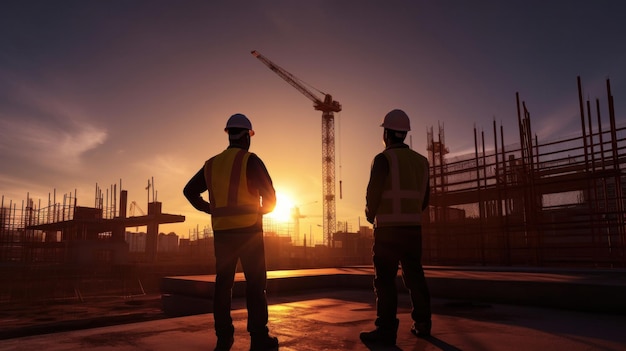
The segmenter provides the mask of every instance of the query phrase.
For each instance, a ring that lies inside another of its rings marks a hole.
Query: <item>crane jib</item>
[[[315,109],[325,112],[340,112],[342,108],[340,103],[332,99],[331,95],[325,94],[324,100],[322,100],[300,83],[298,78],[293,75],[265,57],[256,50],[252,50],[251,53],[264,64],[308,98],[314,102]]]

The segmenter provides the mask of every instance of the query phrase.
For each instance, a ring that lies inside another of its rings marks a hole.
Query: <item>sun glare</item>
[[[276,206],[273,212],[267,215],[275,221],[284,222],[289,222],[291,219],[291,213],[293,206],[294,208],[294,203],[292,199],[287,195],[281,192],[277,192],[276,197],[277,201],[276,202]]]

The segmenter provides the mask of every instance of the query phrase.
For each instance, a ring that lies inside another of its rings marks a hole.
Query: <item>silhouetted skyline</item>
[[[278,192],[290,197],[306,217],[300,221],[304,233],[310,228],[321,242],[321,114],[313,109],[312,103],[250,55],[250,50],[257,50],[299,78],[330,95],[342,104],[344,110],[335,116],[337,195],[339,179],[343,181],[343,199],[337,199],[337,220],[365,224],[363,213],[365,189],[372,157],[383,148],[380,120],[389,109],[403,108],[412,119],[411,143],[414,149],[425,154],[427,128],[444,124],[447,145],[453,155],[474,149],[472,127],[490,130],[493,119],[504,126],[506,143],[518,143],[515,92],[527,103],[539,139],[551,139],[580,132],[576,77],[582,77],[585,98],[605,98],[605,80],[610,77],[619,124],[626,106],[626,45],[623,40],[626,24],[620,19],[626,8],[621,1],[511,1],[378,2],[374,1],[173,2],[167,1],[2,1],[0,11],[0,195],[18,202],[29,196],[45,202],[54,188],[59,194],[77,191],[81,205],[92,206],[95,182],[104,188],[121,180],[131,200],[145,206],[147,180],[154,177],[158,201],[163,202],[165,212],[185,215],[186,223],[163,226],[162,232],[176,231],[183,238],[192,227],[209,225],[209,217],[195,211],[181,195],[184,184],[209,156],[228,146],[223,127],[229,115],[240,112],[249,116],[256,132],[250,149],[264,158]]]

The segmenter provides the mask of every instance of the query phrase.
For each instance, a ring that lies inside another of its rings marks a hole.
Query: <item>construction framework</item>
[[[443,128],[439,128],[438,139],[431,129],[428,133],[428,149],[431,166],[431,205],[428,222],[425,226],[424,259],[427,264],[464,265],[508,265],[588,267],[626,267],[626,200],[624,167],[626,163],[626,126],[617,127],[610,81],[606,81],[609,120],[610,124],[608,130],[603,127],[600,101],[596,98],[594,107],[590,101],[583,101],[580,77],[577,77],[582,135],[549,142],[541,142],[532,134],[530,112],[516,93],[520,144],[505,146],[503,126],[501,125],[499,142],[497,126],[493,123],[493,149],[486,150],[484,131],[479,134],[474,127],[475,153],[448,160]]]
[[[116,184],[106,191],[106,196],[96,183],[95,207],[78,206],[76,192],[63,195],[63,202],[57,201],[56,190],[45,206],[29,197],[19,205],[11,201],[6,204],[3,196],[0,202],[0,303],[15,300],[33,300],[47,298],[82,298],[86,291],[98,294],[117,293],[125,295],[144,293],[140,282],[131,288],[129,280],[136,280],[129,258],[129,246],[125,238],[126,227],[146,226],[147,231],[143,263],[153,263],[157,261],[157,250],[160,224],[184,222],[185,216],[162,213],[162,203],[156,201],[148,202],[148,215],[126,217],[128,194],[126,190],[117,191]]]

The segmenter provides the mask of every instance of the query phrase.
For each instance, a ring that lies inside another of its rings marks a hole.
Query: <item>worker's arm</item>
[[[370,178],[367,188],[366,197],[366,205],[365,212],[366,218],[369,223],[373,223],[379,207],[382,196],[385,180],[389,172],[389,164],[387,159],[381,152],[373,160],[371,169]]]
[[[182,191],[184,195],[194,208],[202,212],[211,213],[210,206],[209,202],[208,202],[202,198],[201,194],[207,191],[207,187],[206,182],[204,175],[204,168],[201,168],[189,181]]]
[[[276,203],[276,196],[271,177],[264,164],[260,158],[256,154],[252,153],[248,161],[248,179],[250,180],[249,187],[258,189],[262,202],[261,213],[266,214],[271,212],[274,210]]]

